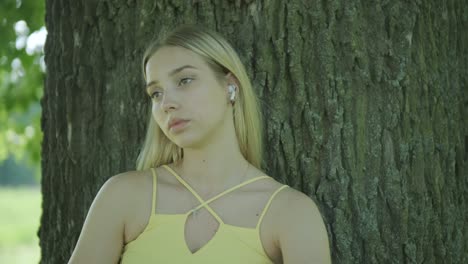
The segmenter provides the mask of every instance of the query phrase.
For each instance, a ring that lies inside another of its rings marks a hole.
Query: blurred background
[[[40,148],[42,137],[40,126],[41,107],[40,102],[43,92],[43,87],[45,68],[43,49],[47,33],[44,25],[45,7],[45,1],[29,0],[1,0],[0,5],[0,263],[38,263],[40,256],[39,243],[37,235],[41,213],[40,172]]]

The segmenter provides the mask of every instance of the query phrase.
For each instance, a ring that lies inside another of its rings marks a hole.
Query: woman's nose
[[[163,95],[163,98],[161,104],[162,110],[166,112],[176,109],[180,106],[179,105],[174,95],[173,96],[170,92],[166,91]]]

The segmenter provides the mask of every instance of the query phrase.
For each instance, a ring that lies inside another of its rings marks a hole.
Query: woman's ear
[[[232,85],[234,85],[239,88],[240,86],[240,84],[237,78],[230,72],[225,75],[227,86]]]

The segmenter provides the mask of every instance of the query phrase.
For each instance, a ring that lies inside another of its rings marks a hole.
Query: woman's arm
[[[316,205],[311,198],[300,192],[289,187],[288,194],[284,196],[281,208],[282,212],[278,218],[279,222],[278,239],[282,254],[284,264],[297,264],[301,263],[320,264],[330,264],[331,260],[328,237],[324,223],[320,213]]]
[[[68,263],[71,264],[79,264],[84,263],[88,264],[97,263],[118,263],[121,253],[124,241],[124,213],[125,203],[123,202],[125,190],[125,179],[122,174],[109,178],[99,191],[90,208],[82,229],[79,239]]]

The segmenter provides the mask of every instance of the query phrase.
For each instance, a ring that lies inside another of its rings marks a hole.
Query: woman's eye
[[[152,99],[158,99],[160,97],[161,93],[162,92],[156,91],[154,92],[150,95],[151,100]]]
[[[184,78],[180,79],[179,86],[182,85],[184,85],[191,82],[193,79],[194,78],[192,78],[186,77],[188,78]]]
[[[181,78],[179,82],[179,86],[185,85],[193,81],[193,78],[187,77],[185,78]],[[160,99],[162,92],[158,91],[155,91],[149,95],[151,99],[156,100]]]

